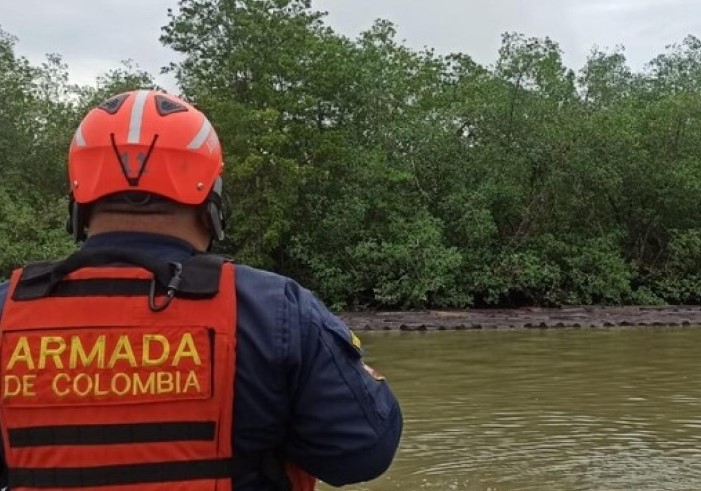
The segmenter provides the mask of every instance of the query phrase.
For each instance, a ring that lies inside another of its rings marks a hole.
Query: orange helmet
[[[72,229],[77,239],[82,238],[84,223],[79,208],[109,195],[125,192],[142,192],[160,196],[187,205],[213,204],[216,209],[210,211],[221,219],[221,174],[223,167],[221,147],[216,132],[204,114],[183,100],[168,94],[145,90],[138,90],[114,96],[90,111],[81,122],[70,145],[68,165],[72,202]],[[213,233],[217,239],[223,238],[221,223],[214,223]]]

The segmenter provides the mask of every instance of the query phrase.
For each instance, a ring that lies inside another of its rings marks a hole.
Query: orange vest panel
[[[12,299],[22,270],[13,273],[7,301],[0,322],[2,339],[0,345],[0,420],[11,489],[49,489],[114,490],[206,491],[231,489],[233,411],[236,349],[236,317],[235,272],[233,264],[225,263],[221,270],[218,293],[212,298],[194,300],[176,298],[161,312],[150,311],[145,294],[93,294],[77,296],[48,296],[29,301]],[[134,267],[90,267],[69,274],[63,281],[87,284],[92,281],[150,280],[150,272]]]
[[[154,312],[142,287],[152,283],[152,273],[137,267],[86,267],[70,273],[60,281],[65,288],[30,300],[15,294],[24,270],[14,271],[0,325],[0,421],[11,488],[98,491],[231,491],[233,468],[234,382],[236,378],[236,337],[237,315],[234,264],[224,262],[211,297],[194,299],[175,297],[162,311]],[[289,462],[284,467],[293,491],[313,491],[317,480]]]

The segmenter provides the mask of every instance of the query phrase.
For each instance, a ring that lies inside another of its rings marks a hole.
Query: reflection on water
[[[374,482],[347,488],[356,491],[422,490],[517,491],[701,491],[701,329],[663,329],[441,332],[433,333],[363,333],[367,361],[388,377],[405,413],[405,430],[400,451],[391,471]]]

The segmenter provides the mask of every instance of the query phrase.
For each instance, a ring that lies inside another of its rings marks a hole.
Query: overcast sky
[[[440,53],[463,51],[482,64],[491,64],[496,58],[502,32],[515,31],[531,36],[549,36],[560,44],[565,53],[565,63],[574,68],[580,67],[593,46],[612,47],[624,45],[631,68],[638,69],[672,43],[680,42],[688,34],[701,35],[701,2],[696,0],[341,0],[313,0],[313,8],[328,11],[327,23],[337,31],[351,37],[368,28],[376,18],[386,18],[398,25],[399,38],[414,48],[433,47]],[[19,38],[16,52],[39,64],[47,52],[58,52],[68,64],[73,80],[80,83],[92,83],[97,75],[118,66],[121,60],[132,59],[148,72],[157,74],[161,66],[176,59],[173,53],[159,44],[160,29],[167,21],[166,8],[176,6],[177,0],[0,0],[0,27]],[[172,80],[158,76],[159,82],[172,89]]]

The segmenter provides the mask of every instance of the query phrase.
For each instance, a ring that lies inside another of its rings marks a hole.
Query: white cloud
[[[329,11],[328,21],[333,28],[351,37],[370,27],[374,19],[381,17],[394,21],[399,27],[398,35],[414,48],[432,47],[443,53],[459,51],[467,53],[480,63],[489,64],[496,59],[502,32],[515,31],[531,36],[548,36],[562,45],[567,64],[575,68],[581,67],[592,46],[613,47],[624,44],[632,66],[637,69],[665,49],[666,45],[681,41],[688,33],[701,33],[701,3],[691,0],[432,0],[314,0],[314,8]],[[177,0],[0,0],[0,27],[19,37],[18,52],[38,64],[48,52],[58,52],[70,66],[73,79],[81,83],[92,82],[96,75],[118,66],[121,60],[132,59],[155,76],[161,67],[176,59],[176,54],[159,44],[160,28],[167,23],[167,7],[176,7]],[[162,84],[172,85],[172,79],[158,77]]]
[[[19,38],[17,51],[35,63],[41,62],[46,53],[58,52],[69,66],[72,80],[78,83],[92,83],[99,74],[118,67],[122,60],[132,59],[150,73],[157,74],[160,68],[176,58],[173,52],[159,44],[160,27],[167,23],[167,7],[175,7],[175,0],[149,0],[144,2],[136,0],[63,0],[54,2],[42,0],[0,1],[0,27]],[[170,79],[163,78],[167,83],[171,83]]]

